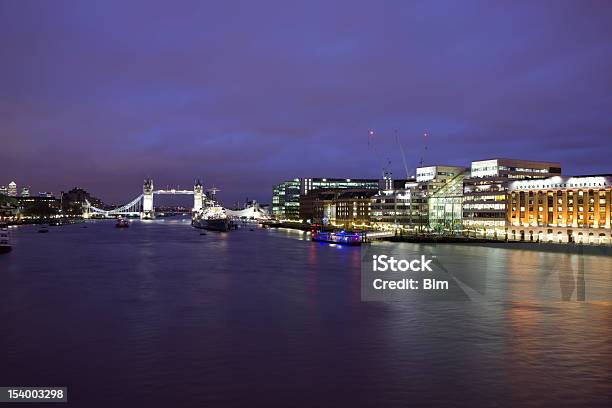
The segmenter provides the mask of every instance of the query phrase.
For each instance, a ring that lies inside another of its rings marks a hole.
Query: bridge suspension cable
[[[87,200],[85,206],[85,212],[91,214],[98,214],[106,216],[119,215],[136,215],[140,214],[142,207],[142,202],[143,194],[142,194],[130,202],[124,205],[111,210],[106,210],[98,208],[94,206]]]

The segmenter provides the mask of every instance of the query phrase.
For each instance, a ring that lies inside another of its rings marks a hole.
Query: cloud
[[[70,2],[2,2],[0,8],[0,160],[7,165],[0,184],[11,178],[40,190],[63,190],[77,184],[110,201],[126,200],[140,191],[142,178],[152,174],[160,185],[187,184],[199,176],[223,188],[222,197],[231,202],[246,195],[269,202],[272,185],[282,179],[304,176],[379,177],[381,162],[366,142],[366,129],[375,128],[380,136],[377,147],[384,161],[389,156],[396,176],[404,173],[394,136],[397,129],[412,167],[423,157],[423,130],[431,132],[426,162],[469,165],[470,160],[496,156],[562,161],[566,174],[609,172],[612,99],[610,36],[612,11],[604,2],[539,4],[513,3],[500,7],[489,2],[311,2],[295,4],[267,2],[96,3]]]

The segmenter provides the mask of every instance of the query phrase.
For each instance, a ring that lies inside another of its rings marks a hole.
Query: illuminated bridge
[[[153,183],[151,179],[145,179],[143,186],[143,193],[128,203],[114,209],[108,210],[97,208],[87,201],[84,207],[84,217],[89,218],[93,216],[111,217],[118,216],[139,216],[143,219],[151,219],[155,218],[153,200],[154,195],[194,195],[194,203],[193,210],[197,211],[201,209],[203,205],[204,195],[201,182],[197,180],[192,190],[167,189],[153,190]]]
[[[204,205],[204,200],[208,198],[204,193],[202,185],[198,179],[195,183],[193,190],[167,189],[154,190],[152,179],[145,179],[143,186],[143,193],[126,204],[110,210],[101,209],[94,206],[87,201],[83,208],[83,218],[100,217],[133,216],[139,216],[143,219],[151,219],[155,218],[153,199],[154,195],[193,195],[194,199],[193,211],[198,211],[202,209]],[[247,219],[264,220],[270,218],[266,211],[262,210],[256,203],[252,206],[241,210],[232,210],[226,209],[227,216],[237,219]],[[213,195],[218,191],[215,187],[209,190]]]

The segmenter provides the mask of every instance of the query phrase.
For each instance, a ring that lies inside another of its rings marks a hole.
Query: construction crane
[[[420,167],[423,167],[424,161],[428,148],[428,140],[429,134],[427,130],[425,130],[423,135],[424,139],[424,147],[423,151],[419,164]]]
[[[402,160],[406,175],[406,180],[410,179],[410,177],[407,164],[404,150],[399,137],[398,132],[399,131],[395,130],[396,141],[400,149],[400,151],[402,156]]]
[[[373,129],[368,129],[368,144],[373,150],[378,162],[382,164],[382,172],[383,180],[387,176],[392,174],[388,171],[391,163],[390,159],[387,158],[386,164],[382,159],[378,151],[374,142],[375,133]]]

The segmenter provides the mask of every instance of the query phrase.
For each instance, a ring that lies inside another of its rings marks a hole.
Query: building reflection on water
[[[507,281],[508,287],[507,298],[513,300],[608,301],[612,300],[610,282],[612,267],[612,257],[563,252],[516,251],[509,254]]]

